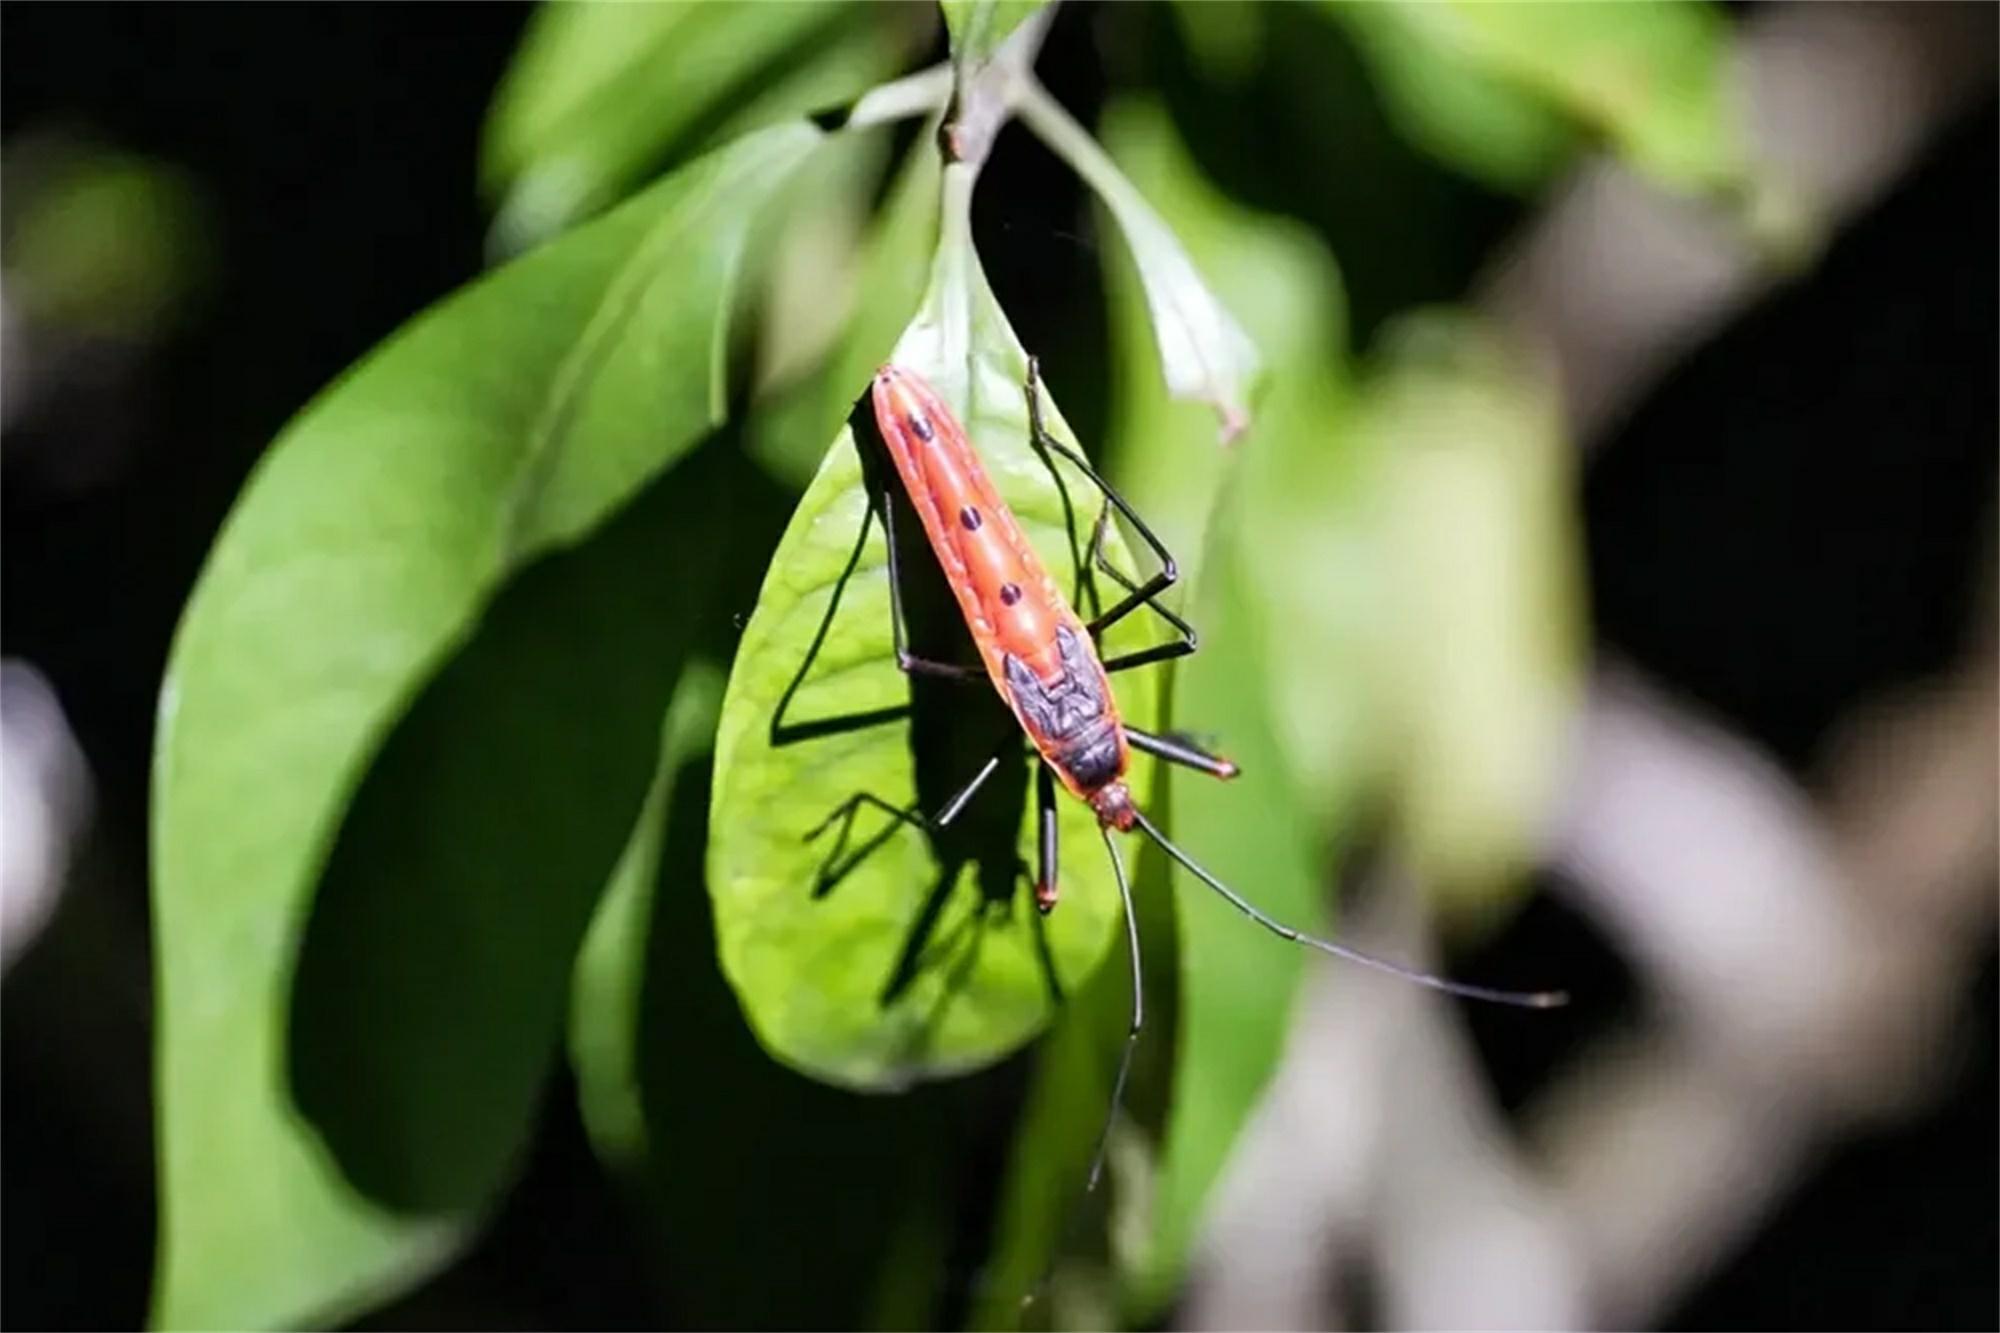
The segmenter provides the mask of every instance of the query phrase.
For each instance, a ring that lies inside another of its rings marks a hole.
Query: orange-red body
[[[1169,857],[1262,926],[1287,939],[1461,996],[1543,1008],[1565,1001],[1559,993],[1499,991],[1445,981],[1303,933],[1268,916],[1180,851],[1135,808],[1127,786],[1128,740],[1091,636],[1044,568],[988,477],[962,428],[936,394],[912,371],[888,365],[876,372],[872,393],[877,425],[985,662],[988,675],[1051,770],[1070,791],[1087,801],[1106,830],[1143,830]],[[1139,942],[1129,889],[1114,843],[1107,834],[1106,843],[1124,900],[1134,979],[1134,1019],[1111,1099],[1116,1107],[1140,1025]],[[1223,778],[1236,776],[1235,765],[1193,747],[1141,735],[1142,747]],[[1043,809],[1044,869],[1035,891],[1037,906],[1045,913],[1055,905],[1053,812]]]
[[[1044,758],[1072,792],[1090,802],[1107,822],[1129,828],[1129,798],[1123,781],[1130,755],[1107,677],[1088,632],[1028,542],[1013,514],[998,494],[960,424],[934,391],[911,370],[885,365],[875,376],[872,393],[878,428],[996,687]]]

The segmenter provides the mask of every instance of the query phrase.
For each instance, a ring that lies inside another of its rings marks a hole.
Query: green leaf
[[[1258,902],[1303,926],[1319,914],[1326,845],[1279,710],[1272,705],[1270,643],[1285,623],[1271,592],[1246,566],[1266,528],[1266,512],[1289,480],[1284,464],[1317,454],[1344,394],[1340,281],[1329,255],[1302,227],[1245,211],[1218,194],[1193,164],[1157,103],[1125,97],[1104,110],[1105,145],[1244,314],[1280,369],[1265,409],[1239,450],[1217,451],[1211,425],[1197,412],[1168,402],[1152,364],[1145,290],[1132,264],[1107,264],[1114,410],[1106,457],[1127,495],[1174,549],[1196,593],[1190,612],[1201,632],[1202,652],[1174,667],[1175,725],[1216,740],[1245,766],[1245,777],[1228,784],[1174,770],[1156,787],[1154,815],[1194,855],[1229,873]],[[1268,935],[1152,851],[1138,859],[1149,1022],[1108,1166],[1115,1207],[1084,1228],[1079,1196],[1130,1007],[1124,978],[1108,967],[1039,1051],[1036,1081],[1020,1124],[977,1325],[1075,1326],[1118,1293],[1101,1275],[1103,1224],[1138,1323],[1150,1322],[1175,1289],[1214,1178],[1278,1059],[1300,963],[1294,948]],[[1047,1273],[1045,1296],[1021,1311],[1019,1298]],[[1338,692],[1344,677],[1321,663],[1323,683]]]
[[[586,1046],[573,1045],[592,1140],[627,1188],[648,1268],[671,1273],[671,1322],[694,1327],[935,1327],[936,1267],[909,1269],[923,1240],[946,1232],[953,1093],[992,1094],[992,1088],[933,1087],[901,1098],[857,1095],[806,1078],[772,1061],[754,1041],[716,959],[708,896],[700,891],[710,790],[707,748],[696,742],[676,768],[668,755],[658,780],[667,795],[636,830],[617,885],[627,911],[607,901],[601,927],[620,936],[616,960],[594,948],[588,966],[610,965],[578,994],[598,993],[577,1024],[607,1024]],[[785,514],[759,503],[745,526],[772,537]],[[747,516],[732,510],[732,529]]]
[[[1193,551],[1193,614],[1203,649],[1174,668],[1174,725],[1217,740],[1245,771],[1228,784],[1176,770],[1168,778],[1175,840],[1280,919],[1308,928],[1320,915],[1333,822],[1316,794],[1320,782],[1357,783],[1362,756],[1330,746],[1303,722],[1332,710],[1362,707],[1342,660],[1303,646],[1299,658],[1317,677],[1317,699],[1297,698],[1279,688],[1283,641],[1300,612],[1296,599],[1325,594],[1328,569],[1267,554],[1302,536],[1325,534],[1330,514],[1316,503],[1328,489],[1313,479],[1339,467],[1327,434],[1343,413],[1346,394],[1342,284],[1332,259],[1305,227],[1245,210],[1217,192],[1194,164],[1162,108],[1127,98],[1108,105],[1102,119],[1105,146],[1135,187],[1144,191],[1245,321],[1273,367],[1267,399],[1239,448],[1222,455],[1201,421],[1166,402],[1146,356],[1148,310],[1139,272],[1124,263],[1107,265],[1115,393],[1110,456],[1128,494],[1182,552]],[[1141,1319],[1155,1315],[1177,1285],[1215,1178],[1277,1064],[1301,964],[1296,948],[1266,934],[1186,873],[1174,871],[1179,976],[1172,1087],[1151,1180],[1121,1257]]]
[[[937,1282],[936,1251],[954,1207],[944,1163],[961,1091],[989,1100],[992,1086],[940,1088],[895,1099],[855,1095],[807,1079],[771,1061],[754,1041],[717,962],[708,896],[698,887],[705,858],[713,715],[723,685],[718,663],[733,649],[737,628],[721,609],[749,606],[791,502],[729,446],[723,475],[692,478],[714,499],[709,521],[688,523],[709,543],[712,591],[691,612],[700,626],[695,657],[671,706],[654,786],[578,960],[570,1044],[587,1128],[634,1204],[639,1243],[671,1277],[673,1321],[701,1327],[922,1327],[934,1325]],[[696,462],[711,463],[725,438],[704,449]],[[699,1070],[699,1092],[690,1096],[689,1070]]]
[[[1260,6],[1248,4],[1220,5],[1204,0],[1179,0],[1173,7],[1173,15],[1193,62],[1208,82],[1241,88],[1253,77],[1264,50],[1268,16]]]
[[[1091,1161],[1108,1112],[1115,1070],[1127,1037],[1132,1009],[1130,972],[1115,960],[1098,970],[1034,1051],[1034,1076],[1013,1133],[1013,1148],[993,1229],[994,1240],[981,1270],[967,1327],[981,1329],[1090,1327],[1104,1325],[1115,1311],[1119,1290],[1103,1249],[1107,1196],[1115,1195],[1125,1214],[1129,1197],[1144,1194],[1125,1147],[1143,1136],[1156,1136],[1164,1112],[1177,1022],[1178,959],[1175,908],[1163,858],[1141,853],[1131,857],[1143,952],[1146,1023],[1108,1155],[1106,1181],[1095,1198],[1085,1196]],[[1171,824],[1162,782],[1155,782],[1150,816]]]
[[[1096,142],[1044,89],[1032,84],[1020,95],[1019,110],[1024,122],[1087,182],[1114,218],[1127,243],[1142,284],[1165,383],[1172,397],[1209,402],[1220,416],[1225,443],[1240,434],[1249,424],[1249,402],[1262,366],[1257,347],[1210,288],[1169,225]]]
[[[478,282],[394,335],[302,414],[275,443],[219,536],[179,628],[161,697],[153,814],[162,1234],[153,1319],[158,1326],[244,1327],[336,1318],[437,1261],[470,1212],[403,1213],[360,1190],[301,1113],[288,1086],[288,1007],[315,884],[350,797],[392,725],[510,577],[538,556],[582,538],[720,418],[721,348],[742,246],[756,214],[822,136],[806,125],[776,127],[693,164],[594,224]],[[470,1205],[470,1175],[435,1162],[425,1166]],[[503,1126],[467,1138],[481,1155],[508,1137]]]
[[[1179,921],[1180,1010],[1172,1099],[1150,1186],[1149,1215],[1134,1220],[1143,1241],[1120,1255],[1139,1323],[1151,1323],[1174,1295],[1201,1227],[1210,1194],[1244,1124],[1261,1098],[1281,1054],[1303,961],[1303,950],[1258,928],[1200,882],[1178,870],[1173,878]],[[1328,866],[1326,832],[1310,818],[1290,778],[1280,740],[1287,726],[1259,685],[1268,675],[1263,592],[1242,568],[1241,547],[1254,540],[1262,521],[1255,508],[1229,506],[1218,514],[1194,608],[1205,647],[1175,671],[1176,724],[1216,738],[1242,767],[1242,776],[1228,784],[1177,773],[1171,778],[1175,841],[1272,916],[1303,930],[1322,930]]]
[[[761,403],[829,363],[861,301],[862,263],[872,211],[891,146],[888,133],[849,130],[833,136],[793,184],[784,222],[769,247],[768,278],[761,300],[752,393]],[[834,417],[818,433],[808,477],[838,417]]]
[[[698,143],[710,146],[776,122],[848,107],[851,116],[865,106],[878,109],[895,89],[907,89],[911,97],[900,106],[882,109],[880,123],[917,116],[943,105],[943,87],[926,102],[916,94],[921,82],[919,74],[893,79],[912,57],[925,51],[935,28],[930,24],[912,21],[908,8],[888,9],[873,3],[853,5],[847,0],[817,0],[821,5],[840,3],[841,10],[829,25],[812,31],[777,62],[729,93],[700,127]],[[712,6],[716,0],[697,0]]]
[[[879,524],[871,523],[861,455],[851,428],[838,436],[779,545],[732,671],[719,734],[708,876],[723,967],[764,1047],[793,1067],[845,1086],[880,1090],[983,1066],[1028,1041],[1102,959],[1119,907],[1104,859],[1087,851],[1098,841],[1093,817],[1081,803],[1064,799],[1065,898],[1046,920],[1029,903],[1023,871],[1034,844],[1026,748],[1003,747],[1003,768],[948,832],[934,837],[866,802],[933,813],[1017,727],[997,697],[980,687],[904,676],[894,664],[885,557]],[[1068,587],[1097,502],[1087,481],[1069,467],[1052,470],[1031,448],[1021,385],[1027,362],[972,256],[966,207],[971,172],[959,165],[946,170],[947,223],[926,305],[897,346],[893,360],[925,376],[966,426],[994,480],[1060,584]],[[917,548],[904,566],[911,588],[913,650],[974,661],[934,561]],[[1123,695],[1129,716],[1149,717],[1151,698],[1142,682]],[[813,735],[812,730],[872,714],[877,724]]]
[[[667,810],[683,768],[710,751],[724,680],[720,670],[707,662],[690,667],[676,688],[662,726],[658,767],[628,842],[616,865],[577,958],[569,1041],[584,1121],[600,1157],[629,1171],[644,1163],[648,1152],[640,1064],[641,1005],[655,878],[662,862]]]
[[[921,304],[938,236],[940,165],[933,120],[911,146],[859,256],[854,287],[857,296],[834,354],[826,358],[813,374],[752,417],[750,447],[758,461],[782,481],[802,491],[826,457],[825,441],[836,432],[854,404],[856,389],[885,360]]]
[[[983,64],[1023,22],[1045,6],[1049,0],[938,0],[950,37],[955,62],[967,69]]]
[[[1151,100],[1125,96],[1106,105],[1100,121],[1104,144],[1123,175],[1157,205],[1190,257],[1242,311],[1253,344],[1269,349],[1286,374],[1272,377],[1277,390],[1315,383],[1336,394],[1345,380],[1344,294],[1339,272],[1322,243],[1303,225],[1247,210],[1217,191],[1196,166],[1163,108]],[[1113,423],[1105,454],[1124,491],[1171,547],[1197,562],[1204,549],[1208,522],[1234,456],[1215,449],[1213,431],[1199,413],[1173,403],[1151,352],[1150,293],[1135,257],[1114,252],[1106,257]],[[1246,444],[1266,438],[1261,428],[1246,439]]]
[[[758,472],[733,436],[717,439],[673,475],[687,480],[680,490],[681,511],[655,525],[685,531],[688,550],[627,565],[650,587],[663,585],[657,571],[709,566],[715,572],[693,584],[664,583],[679,589],[674,610],[632,624],[627,633],[640,646],[662,620],[693,627],[687,667],[673,683],[671,702],[647,721],[660,742],[650,783],[575,959],[568,1040],[584,1121],[599,1156],[628,1178],[641,1177],[653,1164],[655,1149],[649,1140],[646,1108],[648,1063],[657,1054],[647,1046],[645,1000],[655,949],[658,882],[663,873],[699,875],[702,834],[699,820],[675,824],[680,845],[666,846],[669,826],[696,791],[705,810],[709,764],[725,680],[721,665],[734,647],[736,617],[755,595],[757,562],[767,557],[785,518],[787,497]],[[674,949],[713,971],[708,930],[692,943],[677,939]]]
[[[1379,460],[1375,511],[1391,601],[1384,628],[1380,698],[1394,725],[1389,754],[1402,839],[1423,882],[1457,906],[1475,907],[1531,867],[1559,775],[1561,746],[1580,691],[1584,644],[1582,541],[1575,513],[1573,459],[1553,386],[1522,350],[1469,316],[1434,311],[1393,325],[1353,425],[1361,449]]]
[[[1747,185],[1750,171],[1742,115],[1730,82],[1730,22],[1706,0],[1635,0],[1615,5],[1401,0],[1384,4],[1328,6],[1357,33],[1404,119],[1432,151],[1518,185],[1559,164],[1562,139],[1551,112],[1596,135],[1637,169],[1674,188],[1702,192],[1730,192]]]
[[[489,109],[482,143],[481,184],[496,206],[495,247],[504,254],[519,251],[617,199],[634,183],[701,141],[847,102],[892,70],[910,33],[882,11],[841,0],[761,0],[757,3],[715,3],[710,0],[653,0],[644,4],[552,3],[538,6]]]
[[[1729,81],[1731,24],[1708,0],[1636,0],[1620,6],[1458,3],[1432,17],[1445,19],[1445,37],[1482,63],[1543,94],[1604,137],[1635,166],[1668,184],[1691,189],[1712,189],[1738,183],[1746,167],[1742,126]],[[1413,12],[1431,13],[1431,6],[1413,7]]]
[[[1369,63],[1387,112],[1400,133],[1432,156],[1497,189],[1525,192],[1543,183],[1568,162],[1579,145],[1581,128],[1555,105],[1436,38],[1423,16],[1396,4],[1338,0],[1324,9],[1343,24]]]
[[[742,483],[764,484],[719,440],[684,461],[580,545],[535,562],[491,602],[473,636],[430,681],[391,734],[353,799],[322,878],[296,967],[288,1052],[294,1099],[352,1185],[370,1199],[409,1215],[452,1213],[480,1206],[520,1153],[560,1032],[579,943],[653,771],[661,713],[704,629],[728,613],[712,602],[715,580],[685,584],[656,573],[692,567],[718,550],[723,513],[742,514],[754,498]]]

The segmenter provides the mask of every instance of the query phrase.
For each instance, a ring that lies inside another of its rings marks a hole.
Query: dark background
[[[0,1045],[5,1080],[0,1322],[10,1327],[127,1327],[143,1320],[152,1246],[145,857],[147,778],[154,702],[174,621],[219,523],[258,453],[306,398],[409,315],[480,271],[486,220],[473,181],[480,120],[527,10],[484,6],[14,6],[0,12],[0,133],[82,131],[185,168],[209,196],[217,261],[193,316],[170,340],[104,376],[86,373],[42,396],[6,439],[0,640],[53,682],[97,782],[96,818],[59,915],[6,979]],[[1805,281],[1754,310],[1679,367],[1602,450],[1584,486],[1593,610],[1600,638],[1806,772],[1832,722],[1863,697],[1948,665],[1973,633],[1981,579],[1992,575],[1996,424],[1996,128],[1990,101],[1956,124]],[[1831,1156],[1756,1239],[1673,1316],[1686,1327],[1992,1326],[1996,1313],[1995,987],[1990,953],[1954,1082],[1933,1110]],[[1455,295],[1524,211],[1400,150],[1365,99],[1329,107],[1333,125],[1300,126],[1283,114],[1284,88],[1224,109],[1198,105],[1156,16],[1065,10],[1041,64],[1050,86],[1086,123],[1118,72],[1152,60],[1205,167],[1246,201],[1293,210],[1328,232],[1351,283],[1359,343],[1393,309]],[[647,1322],[638,1258],[581,1137],[568,1088],[551,1087],[534,1162],[483,1245],[376,1325],[597,1327]],[[1096,247],[1075,182],[1019,131],[1008,131],[981,187],[978,222],[993,281],[1027,343],[1067,367],[1103,359]],[[1544,898],[1493,948],[1523,958],[1558,957],[1583,998],[1624,994],[1621,969],[1581,922]],[[1286,162],[1325,159],[1326,145],[1389,167],[1377,194],[1347,210],[1287,184]],[[1487,1053],[1510,1094],[1541,1074],[1577,1034],[1559,1028],[1530,1050],[1515,1043]],[[75,449],[112,460],[88,485],[60,484],[32,460]],[[1088,438],[1105,408],[1075,369],[1058,386],[1070,418]],[[1330,38],[1298,39],[1289,58],[1298,77],[1349,57]],[[1414,242],[1396,219],[1399,200],[1451,221]]]

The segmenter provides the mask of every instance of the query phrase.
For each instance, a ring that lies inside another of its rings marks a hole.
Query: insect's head
[[[1128,787],[1123,780],[1111,782],[1091,793],[1088,799],[1102,826],[1115,829],[1121,832],[1129,831],[1134,825],[1137,815]]]

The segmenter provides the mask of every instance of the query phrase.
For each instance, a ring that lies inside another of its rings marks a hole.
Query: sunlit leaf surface
[[[882,525],[871,521],[865,450],[878,449],[864,405],[862,439],[842,430],[780,543],[733,668],[718,739],[709,872],[721,958],[752,1025],[770,1052],[798,1068],[849,1087],[885,1088],[985,1065],[1031,1038],[1101,960],[1119,909],[1092,815],[1079,802],[1063,797],[1064,898],[1045,920],[1033,911],[1025,865],[1033,850],[1029,757],[1011,716],[988,686],[904,677],[894,663]],[[897,346],[893,360],[922,374],[960,415],[994,479],[1060,584],[1067,587],[1100,500],[1080,472],[1051,466],[1031,447],[1022,386],[1026,360],[984,283],[966,237],[949,230],[924,308]],[[926,656],[975,661],[934,559],[918,544],[906,546],[914,650]],[[998,746],[1003,769],[949,832],[938,836],[896,820],[889,810],[936,811]],[[1142,679],[1120,691],[1128,716],[1150,716],[1150,692]]]

